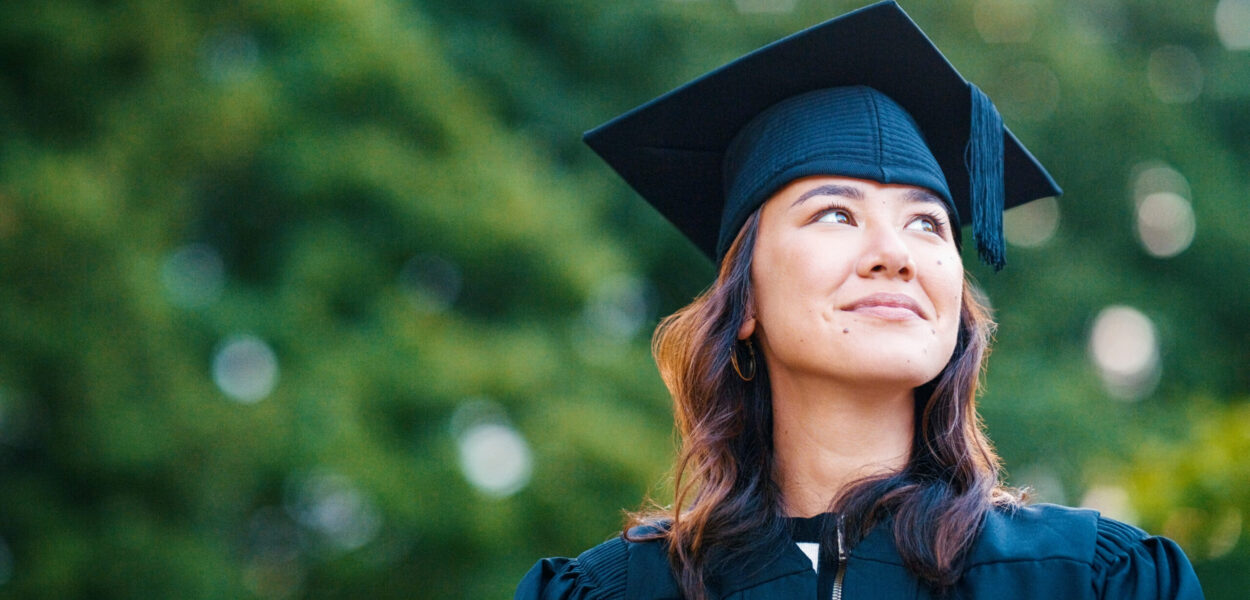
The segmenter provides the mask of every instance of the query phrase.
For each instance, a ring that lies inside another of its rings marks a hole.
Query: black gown
[[[1040,504],[1010,511],[1000,509],[989,514],[969,556],[963,577],[947,597],[966,599],[1113,599],[1136,600],[1165,599],[1200,600],[1204,595],[1187,557],[1174,542],[1087,510]],[[628,543],[618,536],[574,558],[541,559],[518,584],[516,600],[680,599],[661,542]],[[762,546],[728,570],[710,575],[708,583],[711,598],[746,600],[825,598],[829,577],[819,578],[812,560],[793,542]],[[904,568],[887,526],[878,526],[846,555],[841,588],[843,600],[927,599],[936,596]]]

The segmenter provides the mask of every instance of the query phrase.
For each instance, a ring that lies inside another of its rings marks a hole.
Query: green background
[[[646,347],[653,325],[711,282],[712,267],[579,143],[580,132],[767,41],[859,6],[859,2],[796,0],[492,0],[78,1],[0,2],[0,597],[117,598],[504,598],[536,558],[575,554],[609,536],[648,494],[663,502],[674,442],[667,398]],[[1034,486],[1041,500],[1094,505],[1181,542],[1212,598],[1237,598],[1250,580],[1250,212],[1250,5],[1246,1],[913,0],[903,5],[963,72],[996,99],[1008,124],[1065,187],[1054,235],[1037,246],[1011,246],[1007,270],[995,275],[964,258],[995,306],[1000,324],[981,411],[1015,484]],[[1153,256],[1138,239],[1138,206],[1159,191],[1173,208],[1192,207],[1193,240],[1173,257]],[[1112,329],[1111,357],[1138,357],[1145,370],[1109,387],[1093,360],[1090,339],[1102,310],[1128,306],[1150,323],[1145,340]],[[1047,215],[1009,215],[1009,226],[1036,232]]]

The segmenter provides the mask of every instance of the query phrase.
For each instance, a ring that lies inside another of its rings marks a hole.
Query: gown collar
[[[787,538],[755,544],[740,560],[734,560],[732,568],[727,568],[716,574],[709,583],[724,597],[767,581],[805,572],[815,577],[811,561],[794,542],[819,542],[821,533],[833,517],[831,513],[811,517],[786,519],[791,534]],[[902,560],[893,543],[891,521],[888,517],[874,526],[870,533],[849,551],[849,560],[863,559],[902,566]]]

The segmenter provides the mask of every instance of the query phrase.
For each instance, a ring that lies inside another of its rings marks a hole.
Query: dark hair
[[[759,359],[754,380],[743,382],[731,367],[731,354],[736,351],[737,333],[751,299],[750,271],[759,217],[758,209],[746,222],[722,262],[715,283],[690,304],[660,322],[651,347],[662,378],[673,397],[676,426],[682,442],[674,473],[674,503],[631,515],[631,525],[667,520],[667,526],[636,538],[667,541],[669,559],[686,598],[705,599],[704,575],[733,561],[753,545],[782,539],[787,535],[780,492],[774,478],[773,423],[767,368]],[[915,390],[916,424],[910,459],[900,472],[860,479],[839,496],[833,508],[842,516],[848,540],[853,545],[884,517],[892,517],[894,540],[908,570],[937,590],[957,582],[962,572],[962,561],[978,532],[984,515],[996,505],[1013,506],[1020,498],[999,483],[999,460],[983,431],[974,403],[994,324],[973,284],[965,280],[958,339],[952,358],[935,379]]]

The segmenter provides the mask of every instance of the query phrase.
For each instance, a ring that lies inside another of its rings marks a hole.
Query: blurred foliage
[[[0,2],[0,596],[84,598],[504,597],[534,559],[577,552],[609,536],[649,493],[662,500],[673,444],[667,400],[646,350],[649,329],[711,281],[711,265],[580,146],[578,133],[743,52],[861,4],[847,1],[661,0],[615,2],[348,0],[101,2]],[[1010,126],[1065,186],[1056,234],[1037,247],[1012,247],[1005,272],[970,267],[996,306],[1001,324],[982,409],[1015,484],[1034,486],[1042,500],[1094,504],[1178,539],[1192,556],[1211,598],[1233,598],[1250,583],[1250,371],[1250,212],[1250,54],[1220,42],[1213,2],[1008,0],[904,4],[960,69],[998,101]],[[1103,384],[1088,345],[1096,314],[1110,305],[1132,306],[1153,323],[1155,368],[1132,395]],[[1142,172],[1162,166],[1180,177],[1194,216],[1194,243],[1170,259],[1147,254],[1134,233]]]

